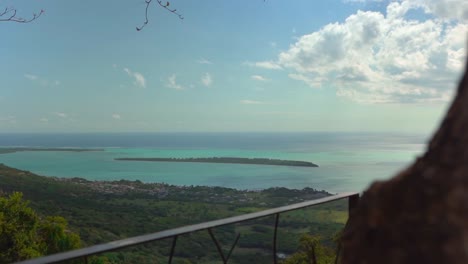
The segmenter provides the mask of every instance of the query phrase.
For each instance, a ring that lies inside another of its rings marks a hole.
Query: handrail
[[[17,264],[36,264],[55,263],[80,258],[86,258],[89,256],[133,246],[173,237],[174,239],[171,253],[173,253],[176,241],[178,236],[203,230],[207,230],[211,233],[211,228],[242,222],[273,215],[276,215],[275,239],[279,214],[291,211],[347,198],[349,199],[349,211],[355,206],[355,203],[359,197],[359,193],[347,192],[318,199],[279,207],[242,215],[185,226],[166,230],[154,233],[132,237],[79,249],[23,261]],[[274,241],[274,251],[276,251],[276,238]],[[274,259],[276,264],[276,252],[274,252]],[[171,254],[169,262],[171,262],[172,254]],[[223,262],[227,262],[223,256]]]

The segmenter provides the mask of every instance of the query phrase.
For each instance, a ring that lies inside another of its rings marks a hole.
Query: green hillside
[[[279,206],[327,196],[326,192],[312,189],[294,190],[283,188],[272,188],[260,191],[246,191],[217,187],[187,186],[176,186],[164,184],[145,184],[138,181],[89,181],[77,178],[70,179],[39,176],[27,171],[22,171],[0,164],[0,192],[5,194],[17,191],[24,193],[24,198],[31,201],[31,207],[42,215],[58,215],[67,219],[70,229],[79,234],[85,246],[163,230],[167,229],[266,209]],[[281,215],[278,234],[279,252],[289,255],[297,251],[300,236],[305,233],[320,236],[324,244],[333,247],[331,240],[332,236],[343,227],[347,217],[346,201],[339,201],[303,210],[300,210]],[[262,219],[215,229],[216,236],[227,252],[239,232],[241,237],[229,263],[251,263],[255,258],[255,263],[271,263],[271,254],[274,218],[268,217]],[[180,237],[175,253],[175,263],[192,263],[209,263],[220,260],[217,251],[207,232],[201,232]],[[160,261],[166,262],[170,247],[170,241],[162,241],[106,254],[111,263],[152,263]]]

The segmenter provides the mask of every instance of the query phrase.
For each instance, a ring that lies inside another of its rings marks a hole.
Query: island
[[[238,164],[261,165],[291,166],[306,167],[318,167],[318,165],[311,162],[304,161],[286,160],[275,159],[261,158],[251,158],[229,157],[218,157],[196,158],[163,158],[159,157],[149,158],[133,158],[126,157],[122,158],[116,158],[113,160],[124,161],[138,161],[161,162],[188,162],[211,163],[221,163]]]
[[[5,148],[0,148],[0,154],[6,154],[24,151],[53,151],[74,152],[81,152],[100,151],[104,151],[104,149],[98,148],[43,148],[37,147],[39,148],[31,147],[3,147]]]

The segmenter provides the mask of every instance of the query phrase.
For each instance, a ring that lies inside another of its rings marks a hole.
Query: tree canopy
[[[29,207],[29,202],[23,199],[22,193],[16,192],[6,197],[0,196],[0,263],[9,263],[64,251],[79,248],[81,245],[80,237],[76,234],[67,229],[68,225],[66,220],[62,217],[56,216],[40,217],[33,209]]]

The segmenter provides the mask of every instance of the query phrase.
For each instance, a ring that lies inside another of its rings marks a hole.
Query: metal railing
[[[275,216],[275,222],[273,240],[273,263],[277,264],[277,233],[280,214],[283,213],[317,205],[348,198],[348,212],[352,211],[357,205],[359,198],[359,193],[342,193],[314,200],[289,205],[252,213],[191,225],[139,236],[124,239],[80,249],[19,262],[19,264],[35,264],[54,263],[68,261],[76,259],[84,259],[85,263],[88,263],[88,257],[102,253],[108,252],[165,239],[172,238],[172,243],[168,263],[172,263],[174,252],[177,242],[179,236],[203,230],[207,230],[216,247],[221,259],[223,263],[227,263],[241,235],[238,234],[233,245],[226,256],[223,252],[221,246],[212,231],[212,228],[243,222],[273,215]]]

